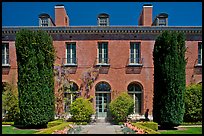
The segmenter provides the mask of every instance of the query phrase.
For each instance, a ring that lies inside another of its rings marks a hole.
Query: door
[[[108,105],[110,101],[110,94],[108,93],[96,93],[96,113],[97,117],[107,117],[108,107]]]

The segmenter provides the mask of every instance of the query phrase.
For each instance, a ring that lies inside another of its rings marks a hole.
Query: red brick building
[[[150,116],[152,113],[154,72],[153,59],[153,50],[156,37],[165,30],[184,32],[186,36],[186,48],[187,46],[186,57],[188,60],[186,67],[186,84],[197,83],[202,82],[202,26],[168,26],[168,14],[164,13],[161,13],[153,19],[152,14],[153,6],[149,4],[144,5],[138,20],[138,26],[111,26],[109,23],[109,15],[105,13],[99,14],[96,26],[69,26],[69,18],[63,5],[59,5],[55,6],[55,21],[47,14],[39,14],[39,27],[2,27],[2,82],[9,82],[13,81],[17,84],[17,68],[15,44],[15,34],[22,28],[26,28],[32,30],[43,30],[48,32],[53,38],[53,44],[56,50],[57,56],[55,63],[66,67],[70,69],[70,79],[74,84],[75,90],[79,90],[82,83],[81,77],[84,72],[91,67],[94,68],[99,69],[99,75],[97,79],[93,84],[90,93],[93,98],[93,104],[98,117],[107,117],[107,104],[121,92],[126,91],[132,95],[135,101],[135,114],[143,115],[146,109],[150,109]],[[73,96],[69,94],[70,99],[73,100]],[[82,92],[83,95],[86,92]]]

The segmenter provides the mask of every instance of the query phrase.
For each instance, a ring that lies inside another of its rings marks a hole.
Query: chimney
[[[69,26],[69,18],[64,7],[64,5],[56,5],[55,8],[55,25],[58,26],[66,26],[64,27]]]
[[[152,8],[153,8],[152,4],[144,4],[143,7],[142,11],[139,18],[138,25],[141,26],[151,26],[152,24]]]

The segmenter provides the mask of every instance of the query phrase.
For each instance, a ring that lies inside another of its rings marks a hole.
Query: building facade
[[[73,90],[76,92],[81,89],[82,82],[81,77],[85,71],[91,68],[98,70],[99,75],[93,83],[90,94],[93,98],[93,103],[97,117],[108,117],[108,103],[115,98],[122,92],[126,91],[133,97],[135,102],[134,107],[134,114],[143,115],[147,108],[149,110],[149,114],[152,115],[153,99],[154,67],[153,64],[153,50],[155,41],[158,35],[167,30],[171,31],[184,32],[186,36],[186,56],[187,60],[186,71],[186,85],[193,83],[202,83],[202,26],[168,26],[168,14],[164,13],[158,14],[153,21],[152,13],[153,7],[151,4],[144,4],[138,22],[138,26],[111,26],[109,15],[105,13],[102,13],[97,17],[96,26],[69,26],[69,18],[63,5],[55,5],[55,23],[48,14],[39,14],[39,26],[33,27],[2,27],[2,83],[7,82],[13,82],[17,83],[17,68],[15,44],[15,36],[16,32],[23,28],[34,30],[43,30],[49,33],[53,39],[53,45],[56,51],[57,57],[54,65],[60,65],[69,69],[70,73],[70,79],[73,83]],[[75,98],[73,94],[69,94],[65,96],[70,100],[70,104]],[[83,90],[81,95],[86,94]],[[68,110],[66,105],[64,110]]]

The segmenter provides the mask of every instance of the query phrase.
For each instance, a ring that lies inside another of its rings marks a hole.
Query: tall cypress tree
[[[54,48],[52,44],[52,39],[46,32],[40,31],[20,30],[16,35],[16,49],[18,69],[18,81],[19,101],[20,115],[20,119],[19,123],[25,127],[34,127],[39,126],[37,127],[45,126],[49,121],[54,119],[54,74],[53,70],[54,56]]]
[[[182,33],[172,32],[166,31],[157,37],[154,47],[153,55],[154,65],[154,87],[153,110],[153,120],[159,124],[164,127],[172,127],[177,126],[183,122],[184,108],[184,93],[186,84],[185,73],[186,60],[185,59],[185,41],[184,34]]]

